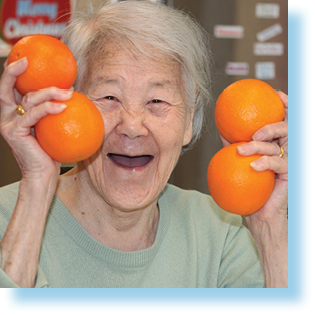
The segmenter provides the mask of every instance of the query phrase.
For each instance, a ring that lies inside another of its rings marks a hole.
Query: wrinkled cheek
[[[102,150],[103,144],[100,149],[89,158],[84,161],[84,166],[87,171],[89,175],[89,177],[93,183],[94,186],[100,188],[101,186],[102,181],[104,181],[104,171],[103,169],[104,161],[107,157],[102,152]]]
[[[165,163],[165,168],[168,169],[168,175],[170,176],[177,163],[182,149],[181,142],[178,140],[171,144],[171,143],[167,146],[167,150],[165,153],[166,158],[163,159],[164,165]]]

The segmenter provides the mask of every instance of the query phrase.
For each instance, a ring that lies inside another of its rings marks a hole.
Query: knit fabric
[[[64,206],[57,196],[54,196],[48,216],[43,239],[35,287],[72,288],[76,287],[137,288],[197,288],[240,287],[245,288],[264,287],[264,278],[262,266],[256,247],[248,230],[244,227],[240,216],[230,214],[220,209],[214,202],[210,196],[194,191],[186,191],[171,185],[167,185],[161,194],[158,202],[160,213],[159,224],[155,241],[151,247],[143,250],[128,252],[120,251],[107,247],[90,236]],[[18,189],[18,182],[0,189],[0,238],[2,238],[16,202]],[[18,287],[0,268],[0,287]]]

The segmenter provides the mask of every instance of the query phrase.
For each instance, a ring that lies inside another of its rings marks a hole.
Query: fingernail
[[[256,141],[263,140],[264,138],[264,133],[262,131],[258,131],[253,135],[252,139]]]
[[[64,109],[68,106],[66,104],[60,103],[54,103],[55,108],[62,109]]]
[[[19,64],[25,64],[27,61],[27,57],[24,57],[20,59],[17,61]]]
[[[259,158],[258,160],[256,160],[250,163],[250,166],[257,171],[261,171],[264,170],[264,165],[260,160]]]
[[[72,97],[73,93],[73,91],[66,90],[62,90],[64,91],[62,92],[65,97]]]
[[[242,154],[246,152],[246,149],[242,146],[244,145],[241,145],[237,147],[237,150],[239,154]]]

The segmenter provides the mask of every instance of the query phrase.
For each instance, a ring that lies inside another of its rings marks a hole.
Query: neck
[[[84,170],[80,170],[76,167],[65,174],[60,176],[56,193],[67,209],[90,235],[105,245],[117,250],[128,251],[132,251],[144,249],[150,247],[154,242],[158,226],[159,216],[159,212],[156,200],[145,208],[128,210],[114,208],[106,202],[101,193],[92,184]]]

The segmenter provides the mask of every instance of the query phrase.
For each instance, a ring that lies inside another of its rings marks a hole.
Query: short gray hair
[[[150,47],[180,63],[182,69],[186,93],[187,105],[194,107],[193,132],[192,140],[186,149],[190,148],[200,137],[202,130],[205,112],[211,102],[210,86],[211,82],[210,66],[212,61],[208,33],[191,17],[182,11],[159,4],[146,1],[134,1],[130,0],[109,4],[105,3],[98,9],[90,8],[89,12],[75,14],[65,32],[63,39],[75,56],[78,66],[78,76],[75,84],[76,90],[80,87],[90,59],[95,51],[103,48],[106,43],[116,40],[123,46],[126,42],[146,55],[146,48]]]

